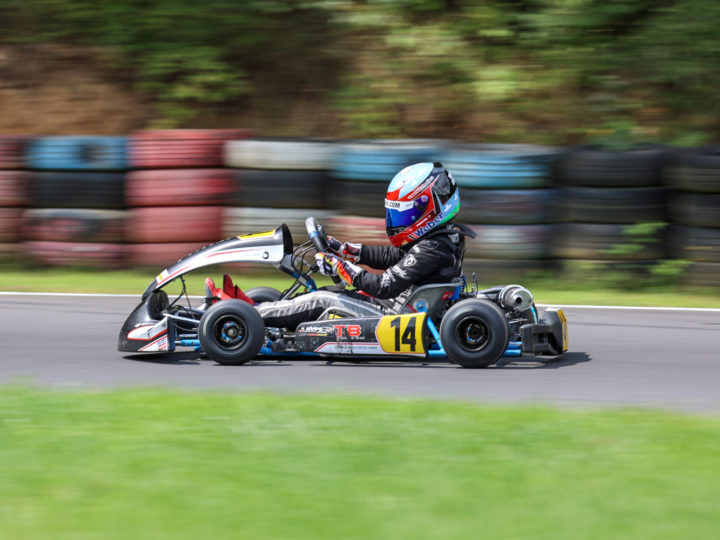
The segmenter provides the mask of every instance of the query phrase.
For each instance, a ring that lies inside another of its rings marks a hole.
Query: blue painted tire
[[[432,162],[439,161],[443,153],[444,141],[428,140],[401,139],[394,140],[360,141],[338,145],[338,149],[331,166],[331,175],[338,179],[388,183],[400,170],[409,165],[420,162]]]
[[[539,146],[502,144],[457,145],[442,156],[441,161],[452,174],[459,186],[492,189],[520,189],[546,187],[550,184],[551,166],[560,153],[557,149]]]
[[[127,152],[127,139],[123,137],[102,137],[56,136],[54,137],[43,137],[35,139],[28,144],[26,152],[26,161],[29,168],[47,170],[105,171],[124,170],[128,167]]]

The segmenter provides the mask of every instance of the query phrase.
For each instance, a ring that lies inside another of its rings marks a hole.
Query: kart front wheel
[[[495,304],[487,300],[479,299],[468,299],[457,303],[449,309],[443,318],[440,327],[440,336],[443,347],[449,359],[466,368],[484,368],[494,363],[501,358],[508,345],[509,337],[509,329],[505,316],[500,308]]]
[[[263,345],[265,332],[263,320],[255,309],[244,301],[232,299],[216,303],[203,313],[198,328],[198,337],[203,351],[213,360],[220,364],[227,365],[240,365],[250,360],[256,356]]]

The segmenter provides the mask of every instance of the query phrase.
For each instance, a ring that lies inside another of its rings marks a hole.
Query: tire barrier
[[[387,184],[394,175],[405,167],[414,163],[426,161],[439,161],[443,154],[442,149],[445,141],[416,139],[399,139],[395,140],[359,141],[338,144],[338,148],[331,166],[331,176],[338,179],[382,182]]]
[[[557,149],[539,146],[506,144],[468,144],[456,146],[447,150],[440,161],[447,167],[460,187],[499,189],[522,189],[543,187],[548,185],[551,174],[551,166],[560,153]]]
[[[685,260],[707,263],[720,263],[720,229],[714,228],[705,228],[674,225],[671,227],[670,240],[671,255],[675,258]]]
[[[670,213],[672,221],[680,225],[686,225],[698,227],[720,227],[720,194],[698,193],[677,193],[673,195],[670,205]]]
[[[25,206],[28,202],[29,173],[21,171],[6,171],[0,170],[0,206],[4,207],[17,206]]]
[[[22,222],[23,237],[27,240],[39,241],[109,243],[125,242],[126,211],[86,209],[29,209],[24,212]]]
[[[0,169],[22,169],[24,166],[25,145],[31,140],[29,137],[9,136],[0,136]]]
[[[127,233],[127,240],[132,243],[146,243],[201,242],[208,243],[216,241],[222,238],[224,208],[217,206],[197,206],[193,207],[144,207],[131,209],[128,216]]]
[[[304,220],[309,216],[313,216],[326,226],[329,222],[330,212],[313,209],[279,209],[273,208],[233,207],[225,209],[223,225],[223,236],[227,238],[240,235],[257,233],[272,230],[284,223],[288,225],[292,236],[294,245],[299,245],[309,240]]]
[[[10,243],[19,241],[21,237],[21,228],[20,226],[22,217],[23,209],[15,207],[0,207],[0,243]]]
[[[472,274],[475,273],[479,288],[488,288],[499,284],[503,284],[553,272],[557,270],[558,266],[557,262],[553,260],[521,259],[513,260],[471,258],[465,257],[463,264],[463,268],[469,289],[473,285]]]
[[[495,190],[465,189],[461,188],[461,204],[457,220],[463,223],[510,225],[537,224],[550,223],[556,221],[556,209],[559,198],[559,190],[551,189],[513,190]]]
[[[125,175],[120,173],[68,172],[34,172],[32,173],[30,196],[31,206],[41,208],[82,208],[105,209],[125,209],[124,193]]]
[[[127,249],[128,265],[132,267],[148,267],[156,269],[169,267],[178,260],[189,254],[194,252],[207,245],[210,242],[178,242],[176,243],[151,243],[131,244],[127,245]]]
[[[661,185],[661,166],[667,151],[662,147],[656,146],[645,146],[633,150],[621,151],[604,150],[589,146],[580,146],[569,150],[558,160],[557,169],[559,179],[566,185],[590,187],[652,187]]]
[[[246,138],[252,133],[248,130],[236,129],[201,130],[181,129],[179,130],[161,130],[147,131],[134,134],[129,137],[129,163],[132,168],[209,168],[222,167],[224,163],[224,146],[227,141]]]
[[[325,228],[327,233],[342,241],[356,242],[365,244],[378,245],[389,245],[386,229],[385,218],[372,218],[357,216],[333,216],[328,219]]]
[[[612,188],[571,187],[562,189],[560,218],[564,221],[588,223],[621,224],[665,221],[667,217],[667,192],[665,188],[655,187],[633,188]]]
[[[523,259],[528,260],[545,259],[552,256],[552,242],[557,229],[557,225],[469,225],[476,235],[474,239],[466,238],[466,257],[470,259],[474,258],[491,259]]]
[[[125,192],[127,204],[135,207],[172,206],[223,205],[229,203],[235,191],[235,182],[232,171],[225,169],[160,169],[158,170],[139,170],[128,173],[126,177],[126,187]]]
[[[387,183],[356,181],[341,181],[332,179],[329,184],[329,207],[337,210],[342,213],[347,214],[384,219],[385,213],[384,203],[387,187]]]
[[[29,168],[44,170],[104,171],[125,170],[127,166],[127,139],[123,137],[97,137],[54,136],[37,138],[29,142],[26,153],[26,161]]]
[[[28,259],[38,264],[52,266],[61,266],[86,267],[102,269],[113,269],[127,266],[127,257],[128,249],[125,244],[61,242],[39,241],[31,241],[22,243],[22,251]]]
[[[671,153],[668,158],[664,173],[667,183],[673,188],[684,191],[710,193],[720,193],[720,144],[693,149],[678,150]]]
[[[19,254],[19,243],[4,243],[0,242],[0,261],[12,261],[17,259]]]
[[[332,141],[326,140],[297,139],[255,138],[238,141],[229,141],[225,144],[224,155],[225,166],[241,169],[304,170],[325,171],[329,169],[338,147]]]
[[[636,225],[568,223],[561,226],[560,239],[559,244],[556,248],[556,256],[565,259],[570,259],[618,261],[656,260],[665,258],[665,227],[659,224],[656,230],[648,231],[639,230],[635,233]]]
[[[266,207],[277,208],[328,208],[328,177],[324,171],[290,171],[241,169],[235,171],[236,190],[231,202],[234,206]],[[379,204],[382,208],[382,197]]]
[[[690,286],[720,288],[720,263],[693,262],[686,271],[683,277],[683,283]]]

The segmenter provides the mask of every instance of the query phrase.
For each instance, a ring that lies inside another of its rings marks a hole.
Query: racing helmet
[[[433,163],[425,162],[411,165],[398,172],[391,181],[387,190],[385,201],[387,235],[392,245],[398,247],[415,241],[432,230],[453,218],[459,212],[460,202],[458,187],[448,170],[439,162]]]

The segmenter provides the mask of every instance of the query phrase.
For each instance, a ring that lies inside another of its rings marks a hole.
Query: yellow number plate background
[[[562,342],[563,352],[566,352],[568,349],[568,344],[569,340],[567,318],[562,309],[557,309],[557,313],[562,323]]]
[[[423,330],[425,322],[426,313],[413,313],[415,314],[391,315],[385,316],[381,319],[376,328],[376,337],[383,351],[390,354],[410,354],[425,355],[425,344],[423,340]],[[404,343],[402,338],[406,331],[411,320],[415,320],[413,332],[413,336],[415,343],[415,350],[413,350],[410,344]],[[400,319],[398,328],[392,325],[396,319]],[[399,340],[396,333],[399,332]]]

